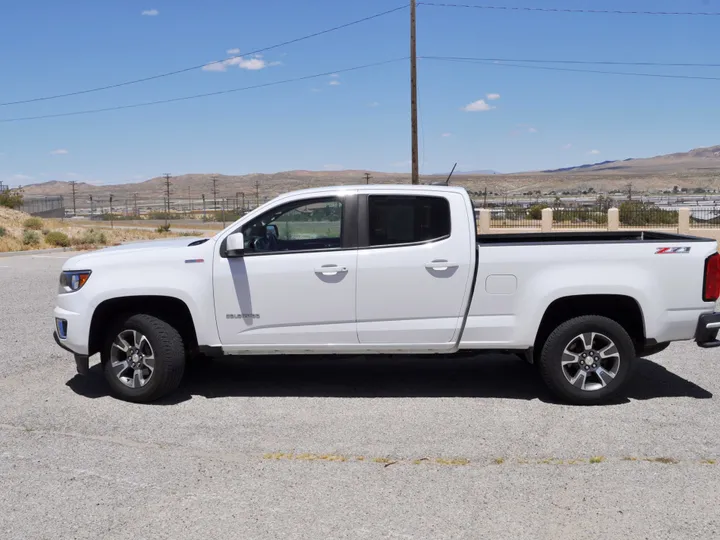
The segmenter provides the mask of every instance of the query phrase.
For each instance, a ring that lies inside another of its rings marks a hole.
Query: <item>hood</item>
[[[110,261],[127,255],[131,256],[136,253],[161,257],[168,254],[168,251],[185,250],[190,254],[213,239],[205,237],[180,237],[180,238],[134,242],[105,248],[73,257],[67,260],[63,266],[63,270],[92,269],[93,265],[105,260]],[[201,240],[207,241],[195,246],[190,245]]]
[[[178,238],[158,240],[140,241],[127,243],[116,246],[109,247],[93,252],[99,254],[116,251],[160,249],[186,247],[198,240],[207,239],[202,237],[181,237]]]

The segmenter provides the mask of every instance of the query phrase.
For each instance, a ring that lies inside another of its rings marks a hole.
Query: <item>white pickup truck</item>
[[[55,342],[75,355],[78,372],[87,373],[89,356],[100,352],[104,373],[114,395],[125,400],[149,403],[173,391],[180,383],[188,356],[279,354],[397,354],[478,352],[519,354],[538,366],[541,376],[556,396],[576,404],[601,403],[621,394],[636,357],[660,352],[672,341],[694,339],[702,347],[719,346],[720,313],[713,312],[720,290],[720,258],[715,240],[655,232],[553,233],[477,235],[474,207],[466,191],[456,187],[387,185],[311,189],[285,194],[256,209],[211,238],[135,243],[77,256],[64,263],[55,311]]]

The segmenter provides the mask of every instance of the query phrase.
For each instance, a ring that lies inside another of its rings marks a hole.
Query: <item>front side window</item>
[[[380,196],[372,195],[368,197],[369,221],[369,246],[379,246],[416,243],[430,241],[449,236],[451,228],[449,203],[444,197],[418,196]]]
[[[342,247],[342,225],[343,203],[340,199],[333,198],[295,202],[272,209],[242,227],[246,253],[258,253],[337,249]]]

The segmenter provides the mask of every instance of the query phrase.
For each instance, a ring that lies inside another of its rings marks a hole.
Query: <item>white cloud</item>
[[[156,9],[151,9],[149,10],[145,10],[141,12],[141,15],[146,16],[155,16],[159,15],[159,11]]]
[[[448,132],[444,133],[442,133],[441,137],[450,137],[452,134]]]
[[[50,152],[50,155],[65,155],[69,154],[69,151],[66,149],[57,149]]]
[[[368,106],[374,108],[374,107],[378,107],[380,105],[379,102],[375,101],[370,103],[369,102]]]
[[[486,96],[488,100],[496,100],[501,98],[500,94],[494,93],[489,93],[491,94],[487,94]]]
[[[571,143],[567,143],[561,147],[563,150],[567,150],[571,149],[573,145]]]
[[[588,154],[595,155],[597,155],[601,153],[599,150],[594,149],[590,151],[589,150]]]
[[[254,70],[261,70],[268,66],[264,60],[257,58],[251,58],[247,59],[239,56],[222,61],[214,61],[203,66],[202,70],[216,72],[226,72],[228,66],[236,66],[241,69]]]
[[[339,164],[325,164],[324,166],[323,164],[323,169],[328,170],[339,170],[343,169],[343,166]]]
[[[247,60],[243,59],[239,62],[237,62],[238,67],[242,69],[253,70],[257,70],[264,69],[267,65],[265,61],[258,58],[254,58]]]
[[[528,127],[527,131],[530,133],[536,133],[538,132],[537,128],[533,127]]]
[[[223,72],[227,70],[227,68],[224,61],[214,61],[209,63],[202,67],[202,70],[207,71],[219,72]]]
[[[484,100],[480,99],[465,106],[463,110],[467,112],[481,112],[488,111],[495,108],[484,101]]]
[[[334,73],[330,75],[330,77],[335,78],[339,78],[339,74],[335,73]]]
[[[229,49],[226,51],[228,55],[239,55],[240,53],[241,52],[239,48],[231,48],[233,49]]]
[[[273,62],[269,62],[267,65],[271,67],[274,66],[279,66],[284,64],[280,61],[271,61]]]
[[[329,83],[329,85],[336,86],[341,84],[340,81],[336,80],[331,80]]]

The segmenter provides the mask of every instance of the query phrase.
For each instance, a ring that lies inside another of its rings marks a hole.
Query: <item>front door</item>
[[[364,231],[360,231],[358,258],[357,323],[359,343],[373,347],[396,346],[406,349],[416,348],[439,351],[451,349],[457,337],[469,299],[474,265],[475,236],[469,226],[472,214],[460,193],[435,191],[415,196],[386,194],[371,194],[361,202],[361,221],[366,223]]]
[[[355,321],[355,306],[357,251],[350,244],[344,225],[354,211],[355,194],[342,196],[306,199],[277,206],[242,226],[245,242],[244,257],[224,258],[219,251],[214,258],[214,294],[217,322],[221,342],[227,353],[257,350],[299,350],[308,352],[338,345],[358,344]]]

